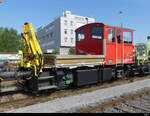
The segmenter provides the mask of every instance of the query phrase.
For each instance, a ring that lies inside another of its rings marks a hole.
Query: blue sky
[[[22,25],[26,22],[30,22],[33,24],[35,31],[39,26],[48,24],[49,23],[57,16],[58,16],[62,15],[62,11],[65,10],[69,10],[74,14],[91,17],[92,15],[96,20],[96,22],[102,22],[106,24],[117,26],[120,26],[122,21],[124,26],[124,27],[133,29],[135,30],[134,35],[134,43],[147,42],[147,36],[150,35],[150,10],[149,3],[150,5],[150,0],[2,0],[2,4],[0,4],[0,26],[6,27],[12,27],[18,30],[20,34],[22,30]],[[121,16],[119,13],[120,10],[124,12]]]

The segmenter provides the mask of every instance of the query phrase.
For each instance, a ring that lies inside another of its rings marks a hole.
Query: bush
[[[69,50],[69,54],[71,55],[75,55],[76,54],[76,50],[75,47],[71,47]]]
[[[55,50],[54,48],[52,54],[59,54],[59,50],[55,48]]]

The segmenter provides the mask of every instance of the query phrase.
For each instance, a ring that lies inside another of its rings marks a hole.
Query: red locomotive
[[[105,64],[108,65],[130,64],[134,63],[133,59],[133,31],[135,30],[130,29],[113,26],[102,24],[104,23],[90,23],[92,24],[88,24],[81,27],[76,30],[76,54],[82,54],[101,55],[105,55]]]

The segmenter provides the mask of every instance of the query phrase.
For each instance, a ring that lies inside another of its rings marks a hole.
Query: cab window
[[[76,33],[76,41],[80,41],[85,39],[85,32],[83,28],[82,30],[81,30],[77,32]]]
[[[113,28],[109,28],[108,31],[108,42],[111,42],[109,43],[114,42],[115,42],[115,32]]]
[[[103,27],[94,26],[93,28],[92,26],[92,39],[102,39],[103,37]]]
[[[124,31],[123,33],[123,37],[124,43],[128,44],[132,44],[132,32]]]
[[[117,30],[117,43],[121,43],[121,30]]]

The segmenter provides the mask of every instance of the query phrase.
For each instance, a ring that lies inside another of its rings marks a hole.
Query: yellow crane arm
[[[37,76],[42,72],[43,62],[43,53],[37,40],[36,37],[34,30],[32,26],[32,23],[26,23],[23,25],[23,29],[22,36],[24,39],[24,50],[21,61],[21,66],[25,68],[34,68],[35,72],[35,76]]]

